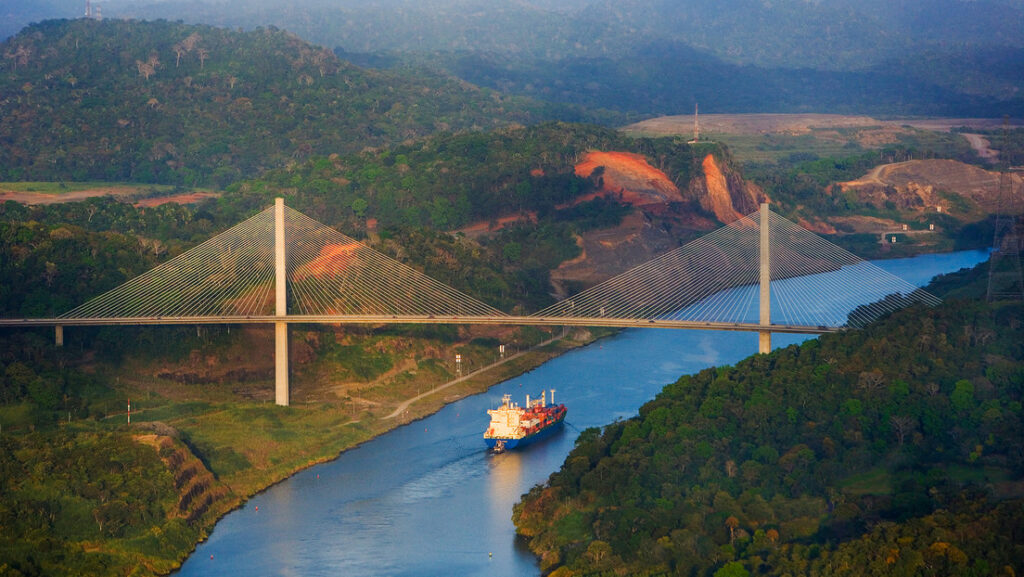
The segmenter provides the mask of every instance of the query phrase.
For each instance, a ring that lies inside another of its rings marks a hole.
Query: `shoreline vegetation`
[[[490,387],[530,371],[578,347],[588,345],[613,333],[608,331],[596,336],[588,331],[558,334],[524,350],[464,375],[438,385],[399,404],[395,410],[380,417],[378,411],[370,410],[359,418],[347,421],[339,426],[352,426],[359,429],[360,435],[338,445],[328,442],[322,445],[322,455],[285,470],[270,471],[265,485],[256,484],[239,486],[238,490],[248,487],[245,495],[241,495],[217,516],[204,531],[202,538],[193,545],[169,573],[175,571],[211,533],[226,514],[243,506],[252,498],[278,484],[286,481],[297,473],[310,467],[332,461],[341,455],[381,436],[394,429],[426,418],[452,403],[470,396],[482,394]],[[311,403],[305,403],[299,410],[316,410]]]
[[[988,263],[935,278],[926,288],[947,300],[934,308],[909,307],[880,319],[861,330],[838,333],[678,378],[628,420],[583,431],[562,467],[515,505],[513,522],[547,575],[565,577],[584,575],[845,575],[853,568],[861,575],[1016,575],[1021,571],[1024,500],[1021,392],[1024,386],[1021,358],[1024,309],[1018,300],[987,302]]]
[[[333,395],[335,401],[325,399],[324,382],[313,385],[308,381],[322,379],[324,368],[299,376],[291,407],[279,407],[263,400],[245,400],[253,391],[237,383],[212,384],[198,391],[195,385],[161,383],[133,371],[133,360],[109,377],[118,398],[131,397],[131,422],[113,423],[115,419],[127,421],[126,405],[97,419],[68,419],[52,430],[0,436],[0,463],[5,483],[18,483],[20,490],[39,484],[39,492],[57,500],[50,513],[58,526],[72,509],[79,509],[68,523],[80,526],[77,534],[31,535],[18,542],[0,538],[0,575],[25,575],[72,571],[84,575],[167,575],[177,570],[227,513],[244,506],[249,499],[309,467],[329,461],[400,426],[418,421],[457,401],[529,371],[562,354],[613,332],[577,330],[543,335],[544,339],[479,368],[468,367],[466,375],[444,381],[435,371],[389,382],[391,403]],[[92,452],[96,462],[79,466],[64,459],[83,461],[81,450]],[[10,508],[43,503],[22,494]],[[62,469],[60,481],[55,481],[40,464]],[[130,476],[142,479],[134,489],[116,484]],[[168,388],[178,388],[183,397],[167,398]],[[35,470],[14,472],[19,460]],[[272,394],[272,382],[255,383]],[[61,490],[70,494],[62,500],[52,495]],[[112,447],[95,452],[94,447]]]

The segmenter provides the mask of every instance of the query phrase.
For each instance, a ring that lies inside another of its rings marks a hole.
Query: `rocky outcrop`
[[[715,215],[720,222],[727,224],[757,210],[759,205],[765,198],[759,187],[743,180],[740,174],[727,166],[723,166],[709,153],[704,158],[701,165],[703,174],[693,179],[688,188],[688,195],[696,199],[703,210]]]

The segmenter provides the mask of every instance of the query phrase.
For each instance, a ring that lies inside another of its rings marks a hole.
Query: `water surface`
[[[758,339],[755,333],[632,329],[559,357],[530,372],[448,406],[432,416],[397,429],[341,455],[338,459],[306,470],[252,498],[244,507],[226,516],[181,568],[180,576],[445,576],[516,577],[540,574],[535,558],[516,543],[510,512],[520,496],[560,467],[580,430],[633,416],[639,407],[680,376],[714,365],[732,364],[756,352]],[[518,403],[554,387],[556,400],[569,406],[564,430],[524,450],[495,455],[485,454],[482,434],[488,423],[487,409],[500,405],[502,395],[509,392]],[[984,250],[874,262],[881,268],[920,286],[934,275],[972,266],[988,257]],[[813,337],[775,334],[772,347],[783,347]]]

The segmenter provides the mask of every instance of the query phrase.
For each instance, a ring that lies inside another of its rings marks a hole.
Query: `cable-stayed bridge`
[[[116,288],[52,319],[0,319],[0,326],[56,326],[58,344],[62,344],[64,326],[171,324],[271,324],[275,326],[276,402],[288,405],[287,329],[289,323],[375,324],[420,323],[594,326],[756,331],[760,336],[760,352],[769,353],[771,332],[816,334],[863,326],[880,316],[917,302],[935,306],[939,299],[770,211],[765,203],[759,211],[529,316],[511,316],[374,250],[290,208],[279,198],[274,206]]]

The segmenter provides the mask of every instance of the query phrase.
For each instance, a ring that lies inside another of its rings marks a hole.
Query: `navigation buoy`
[[[211,561],[212,560],[214,559],[214,555],[212,553],[210,556]]]
[[[257,512],[259,511],[259,507],[257,505],[255,508],[256,513]]]

